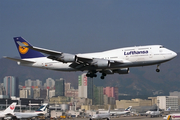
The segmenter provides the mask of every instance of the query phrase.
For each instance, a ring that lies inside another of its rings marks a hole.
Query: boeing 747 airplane
[[[110,120],[110,115],[111,117],[110,110],[110,105],[109,108],[107,112],[107,113],[96,114],[92,116],[89,120],[93,120],[94,118],[94,120],[99,119],[97,120],[101,119],[105,119]]]
[[[166,48],[161,45],[154,45],[142,46],[128,47],[115,49],[101,52],[90,53],[78,54],[72,54],[55,51],[41,48],[33,46],[28,42],[26,41],[21,37],[14,37],[14,40],[18,50],[21,57],[21,59],[6,57],[5,58],[16,61],[19,65],[23,65],[28,66],[41,68],[54,70],[61,71],[87,71],[87,72],[86,76],[89,77],[94,78],[92,77],[97,77],[97,72],[98,72],[102,73],[101,78],[102,80],[108,74],[112,74],[116,73],[121,74],[128,74],[129,72],[129,68],[132,67],[144,66],[153,65],[157,65],[157,67],[156,71],[159,72],[160,70],[159,68],[160,64],[168,61],[172,59],[177,56],[177,54],[171,50],[170,50]]]
[[[116,111],[118,110],[114,111],[110,111],[110,115],[113,116],[115,116],[127,114],[131,112],[132,106],[129,106],[129,107],[124,110],[126,111]],[[108,113],[108,111],[99,111],[99,114]]]

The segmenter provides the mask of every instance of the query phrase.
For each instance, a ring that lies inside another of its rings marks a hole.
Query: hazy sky
[[[180,0],[0,0],[0,58],[3,56],[8,56],[12,57],[19,56],[18,52],[13,40],[13,37],[21,36],[35,46],[70,53],[82,53],[100,51],[116,48],[130,46],[148,45],[155,44],[161,44],[170,49],[177,52],[180,52]]]

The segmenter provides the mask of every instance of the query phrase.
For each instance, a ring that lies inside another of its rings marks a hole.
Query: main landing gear
[[[86,76],[91,78],[96,77],[97,77],[97,76],[96,72],[88,72],[86,75]],[[101,77],[99,78],[104,79],[106,75],[106,74],[107,73],[102,73]]]
[[[91,78],[96,77],[97,77],[97,74],[94,72],[88,72],[86,75],[86,76]]]
[[[161,65],[159,63],[157,66],[156,72],[160,72],[159,66]]]

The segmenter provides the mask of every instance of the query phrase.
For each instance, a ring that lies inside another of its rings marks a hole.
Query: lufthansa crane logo
[[[10,108],[12,110],[16,107],[13,105],[11,105]]]
[[[26,54],[28,52],[29,48],[25,47],[19,46],[19,52],[22,54]],[[28,46],[28,43],[24,42],[21,42],[24,44]]]

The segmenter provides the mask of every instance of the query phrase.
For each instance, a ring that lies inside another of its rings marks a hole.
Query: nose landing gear
[[[161,65],[159,63],[157,66],[156,72],[160,72],[159,66]]]

